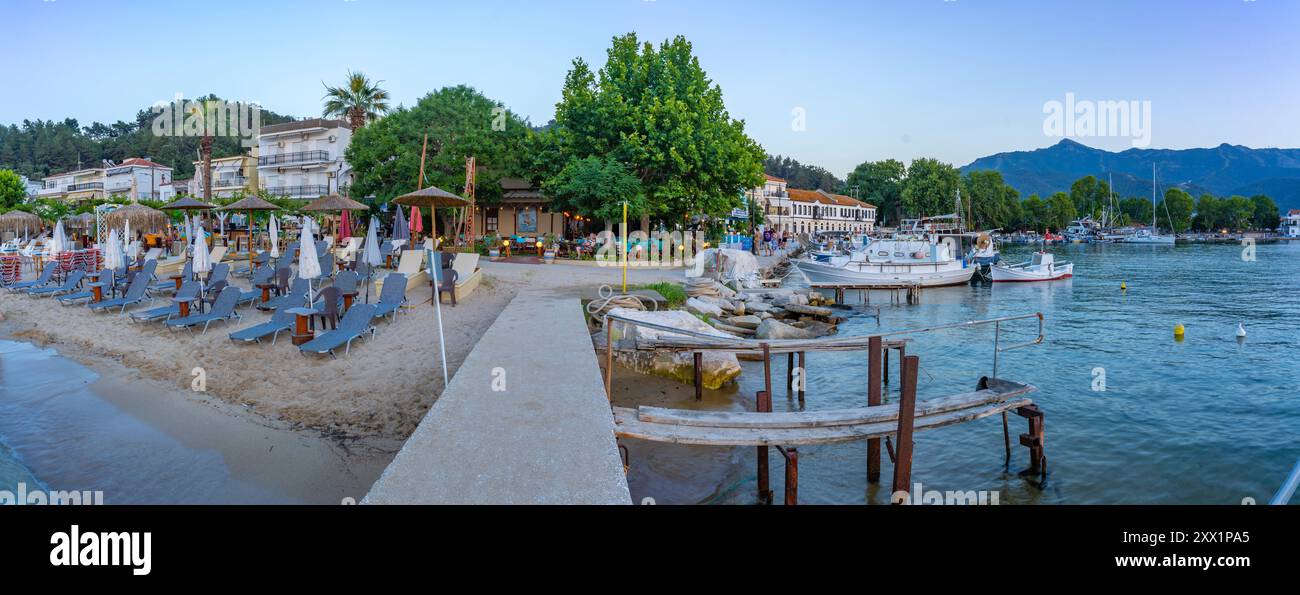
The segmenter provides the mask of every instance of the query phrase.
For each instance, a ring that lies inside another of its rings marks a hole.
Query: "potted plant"
[[[488,249],[489,258],[496,259],[500,258],[500,242],[498,236],[495,234],[491,234],[484,236],[483,240]]]
[[[556,235],[552,233],[548,233],[544,235],[543,243],[544,241],[545,249],[543,255],[543,261],[547,264],[552,264],[555,260],[558,248],[558,239]]]

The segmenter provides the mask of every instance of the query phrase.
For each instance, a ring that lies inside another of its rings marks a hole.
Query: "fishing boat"
[[[1073,263],[1056,263],[1051,253],[1041,251],[1033,254],[1032,261],[1010,265],[1000,264],[993,266],[991,273],[993,282],[1022,282],[1053,281],[1072,277]]]
[[[797,260],[793,263],[807,278],[810,284],[816,286],[841,286],[864,287],[914,285],[933,287],[969,283],[977,269],[974,265],[957,256],[961,244],[956,236],[915,236],[897,235],[893,238],[873,240],[864,250],[847,255],[836,256],[823,261],[810,258]]]

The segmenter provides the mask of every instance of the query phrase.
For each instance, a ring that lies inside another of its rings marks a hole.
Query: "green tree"
[[[1022,222],[1022,228],[1030,230],[1041,231],[1046,230],[1049,225],[1049,206],[1037,194],[1033,194],[1022,202],[1021,209],[1023,213]]]
[[[532,132],[529,126],[499,103],[487,98],[472,88],[464,85],[444,88],[427,95],[411,108],[399,108],[388,116],[356,131],[346,153],[346,158],[353,168],[354,180],[351,193],[355,196],[375,196],[381,203],[417,189],[424,136],[428,135],[428,150],[425,165],[425,179],[419,186],[434,186],[459,194],[465,184],[465,157],[474,156],[481,170],[477,174],[476,198],[487,205],[495,204],[501,197],[500,178],[524,174],[526,166],[521,152]]]
[[[370,121],[375,120],[390,110],[388,92],[378,86],[382,81],[370,81],[364,73],[350,71],[344,85],[333,87],[324,84],[326,91],[323,113],[324,117],[345,118],[349,121],[352,132],[360,130]]]
[[[1181,233],[1187,231],[1192,225],[1192,217],[1194,204],[1191,195],[1179,188],[1171,188],[1166,191],[1162,205],[1157,208],[1157,212],[1166,214],[1175,233]]]
[[[26,188],[18,174],[10,170],[0,170],[0,210],[8,209],[13,207],[22,202],[27,196]]]
[[[908,175],[903,189],[902,202],[904,211],[911,216],[930,216],[951,213],[955,210],[957,192],[961,185],[961,175],[955,167],[931,158],[921,158],[913,161],[908,168]]]
[[[1197,200],[1195,217],[1193,223],[1195,228],[1201,231],[1212,231],[1220,228],[1226,221],[1224,210],[1226,206],[1217,198],[1209,194],[1204,194]]]
[[[902,220],[902,194],[907,174],[905,164],[898,160],[891,159],[875,162],[865,162],[857,166],[849,175],[845,183],[848,188],[857,187],[859,199],[876,206],[882,225],[896,225]]]
[[[720,87],[711,81],[693,54],[691,44],[680,36],[657,46],[639,42],[635,33],[614,38],[604,66],[595,74],[581,58],[575,59],[566,79],[556,113],[554,132],[564,168],[573,162],[594,156],[617,161],[640,182],[646,202],[645,224],[651,215],[675,222],[694,212],[718,217],[743,205],[743,191],[763,184],[764,150],[744,132],[744,122],[732,119],[726,109]]]
[[[607,220],[621,219],[623,202],[627,201],[629,216],[639,217],[648,210],[643,189],[639,180],[634,176],[617,160],[592,156],[579,160],[571,161],[556,175],[546,181],[542,187],[552,201],[550,206],[551,210],[568,211]]]
[[[1226,226],[1234,230],[1245,230],[1250,228],[1254,214],[1254,203],[1246,197],[1234,195],[1226,200],[1226,208],[1224,212]]]
[[[1152,203],[1149,199],[1137,197],[1124,198],[1119,203],[1120,211],[1124,219],[1125,224],[1131,225],[1137,223],[1150,222],[1152,214]]]
[[[1063,192],[1057,192],[1050,197],[1048,201],[1048,212],[1047,223],[1049,228],[1059,233],[1062,230],[1069,226],[1069,224],[1077,218],[1077,214],[1074,203],[1069,195]]]
[[[1252,224],[1255,229],[1264,230],[1269,230],[1277,228],[1280,223],[1280,212],[1278,207],[1274,201],[1269,197],[1265,195],[1256,195],[1251,198],[1253,209]]]
[[[1016,190],[1005,183],[1001,174],[995,170],[972,171],[964,177],[963,184],[964,188],[963,199],[969,201],[973,215],[972,228],[979,229],[1010,228],[1016,221],[1019,202],[1019,196]]]

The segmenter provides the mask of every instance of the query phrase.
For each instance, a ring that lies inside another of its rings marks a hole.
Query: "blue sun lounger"
[[[289,332],[295,321],[295,315],[289,314],[287,308],[274,313],[269,321],[229,333],[229,337],[232,341],[253,342],[259,343],[268,335],[272,336],[272,346],[278,339],[278,333],[284,331]]]
[[[191,331],[194,326],[202,324],[204,334],[211,323],[219,321],[226,322],[233,318],[238,318],[239,314],[235,312],[235,306],[240,294],[239,287],[227,286],[218,296],[207,313],[196,314],[183,318],[167,320],[163,324],[169,328],[184,328]]]
[[[304,354],[311,353],[328,354],[336,358],[335,350],[339,347],[345,347],[345,355],[349,354],[351,342],[369,332],[373,338],[374,330],[370,323],[374,317],[376,306],[372,304],[355,304],[348,311],[340,322],[337,329],[323,333],[312,340],[299,346],[300,352]]]

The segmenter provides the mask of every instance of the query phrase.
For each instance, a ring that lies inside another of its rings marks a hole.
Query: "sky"
[[[137,110],[180,94],[255,101],[281,114],[319,116],[324,83],[340,84],[350,69],[380,80],[397,103],[409,105],[439,87],[467,83],[539,125],[551,120],[569,64],[576,57],[601,66],[612,37],[630,32],[655,43],[679,34],[690,40],[704,70],[721,86],[728,110],[767,151],[824,167],[842,177],[861,161],[934,157],[960,166],[988,154],[1050,146],[1063,134],[1045,126],[1052,102],[1140,102],[1150,102],[1150,119],[1138,117],[1128,135],[1086,136],[1087,126],[1071,126],[1075,140],[1102,149],[1206,147],[1226,143],[1258,147],[1300,147],[1299,0],[582,0],[260,0],[224,0],[201,4],[154,0],[0,0],[0,56],[7,57],[0,93],[0,124],[73,117],[83,124],[131,119]]]

